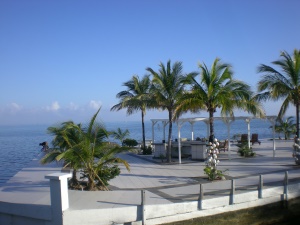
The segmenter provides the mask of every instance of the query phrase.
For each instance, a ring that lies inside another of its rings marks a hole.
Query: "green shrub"
[[[149,146],[145,148],[143,147],[141,147],[141,148],[143,155],[151,155],[152,154],[152,150],[151,146]]]
[[[252,147],[249,148],[247,143],[242,143],[244,144],[240,144],[239,147],[238,153],[242,156],[247,157],[253,157],[257,154],[254,152],[253,153]]]
[[[223,172],[220,170],[214,169],[210,167],[206,166],[204,169],[204,173],[207,175],[209,180],[212,181],[217,179],[221,179],[225,178]]]
[[[166,157],[164,154],[160,154],[159,157],[161,160],[161,162],[165,161],[163,160],[167,158]]]
[[[95,177],[94,181],[96,182],[96,186],[99,187],[101,187],[103,182],[106,185],[110,184],[108,182],[108,181],[114,178],[120,174],[120,167],[119,169],[118,165],[108,166],[106,165],[97,171],[97,173],[98,177],[97,177]],[[87,171],[82,171],[80,179],[84,179],[88,178],[89,175]],[[101,179],[102,182],[97,178],[99,177]]]
[[[106,185],[108,185],[108,181],[114,178],[120,174],[120,168],[116,165],[115,165],[111,167],[107,166],[103,167],[98,173],[98,175],[105,184]],[[98,183],[100,184],[99,180]]]
[[[124,146],[133,147],[139,144],[138,143],[135,139],[130,139],[126,138],[128,139],[123,140],[122,145]]]

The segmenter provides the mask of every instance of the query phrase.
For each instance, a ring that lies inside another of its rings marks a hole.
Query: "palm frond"
[[[278,67],[280,71],[269,66],[263,64],[258,67],[258,72],[263,74],[258,83],[258,91],[263,93],[258,95],[258,99],[264,100],[271,99],[275,101],[282,99],[284,99],[279,112],[278,117],[282,118],[286,112],[289,104],[295,105],[296,109],[297,131],[297,135],[299,135],[299,114],[298,109],[300,105],[300,51],[295,48],[293,57],[285,51],[281,52],[280,59],[272,62],[272,64]]]
[[[57,157],[61,154],[62,154],[62,151],[58,150],[53,150],[55,151],[52,151],[46,154],[40,161],[40,163],[44,165],[45,164],[51,163],[55,161],[60,161],[56,159],[58,158]]]

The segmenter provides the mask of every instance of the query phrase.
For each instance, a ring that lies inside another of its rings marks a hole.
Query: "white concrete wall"
[[[49,224],[52,219],[51,206],[41,205],[20,204],[12,203],[0,202],[0,224],[3,225],[9,224],[10,225],[23,225],[27,224],[34,225],[45,225]]]
[[[283,198],[283,186],[278,187],[263,189],[263,199],[258,199],[258,191],[253,191],[241,193],[236,193],[234,198],[235,204],[229,206],[229,196],[207,199],[203,200],[202,207],[203,205],[203,210],[198,210],[198,201],[178,203],[153,205],[146,205],[145,208],[146,224],[150,225],[180,221],[200,217],[208,216],[221,213],[259,206],[281,201]],[[64,225],[78,225],[83,224],[98,225],[121,224],[131,222],[136,225],[141,224],[142,216],[141,206],[131,206],[126,207],[103,209],[97,209],[75,210],[70,209],[65,211],[63,218]],[[290,184],[288,196],[289,199],[300,196],[300,184]]]
[[[143,220],[142,219],[141,206],[130,206],[126,207],[117,208],[97,209],[75,210],[68,210],[64,211],[63,222],[64,225],[101,225],[118,224],[122,224],[126,222],[139,221]]]
[[[235,204],[229,206],[229,196],[207,199],[203,201],[203,210],[197,210],[198,202],[182,203],[171,204],[165,205],[158,205],[154,206],[148,205],[146,207],[146,211],[147,225],[152,225],[156,224],[167,223],[186,220],[200,217],[209,216],[221,213],[244,209],[252,207],[255,207],[277,202],[281,201],[283,198],[283,186],[265,189],[264,188],[263,194],[263,198],[259,200],[257,191],[250,192],[237,194],[235,196]],[[289,185],[288,199],[296,198],[300,196],[300,184]],[[166,213],[164,217],[163,213],[162,212]]]
[[[22,204],[0,202],[0,225],[22,225],[26,224],[35,225],[82,225],[80,224],[98,225],[121,224],[131,222],[134,224],[141,224],[142,216],[142,208],[140,205],[136,206],[128,206],[116,208],[98,209],[86,209],[74,210],[71,208],[59,213],[63,218],[62,222],[50,205],[44,205]],[[263,189],[263,199],[258,199],[258,191],[252,191],[236,193],[233,205],[229,205],[229,196],[218,197],[203,200],[202,205],[203,209],[198,211],[198,201],[178,203],[150,205],[145,206],[146,225],[166,223],[185,220],[200,217],[214,215],[220,213],[232,211],[274,203],[287,198],[283,194],[283,185],[276,187]],[[295,184],[289,184],[288,200],[300,196],[300,183]]]
[[[0,202],[0,225],[62,225],[63,217],[63,210],[69,207],[68,193],[67,180],[72,175],[68,173],[55,173],[46,176],[46,178],[50,179],[50,185],[51,205],[28,204],[14,203],[4,202]],[[26,192],[23,193],[26,195]]]

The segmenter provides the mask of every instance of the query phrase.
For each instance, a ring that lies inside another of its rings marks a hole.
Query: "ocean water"
[[[52,136],[47,133],[47,127],[50,125],[23,125],[21,126],[0,126],[0,185],[4,183],[29,163],[33,158],[40,154],[41,146],[38,144],[46,140],[51,145]],[[130,133],[130,138],[136,139],[140,142],[142,139],[142,126],[141,121],[122,122],[108,122],[104,124],[108,130],[116,130],[117,128],[128,129]],[[251,133],[259,133],[259,139],[272,138],[272,131],[270,128],[271,124],[266,120],[252,120],[250,124]],[[231,128],[230,131],[231,137],[235,134],[247,133],[247,123],[242,120],[237,120],[231,124]],[[215,136],[219,139],[227,139],[227,126],[221,121],[215,121]],[[194,138],[199,137],[201,138],[206,136],[207,131],[206,124],[202,122],[196,122],[194,125]],[[161,122],[158,122],[154,127],[154,140],[160,143],[163,139],[163,126]],[[185,123],[181,129],[181,137],[191,139],[191,126],[189,123]],[[146,137],[147,140],[152,140],[152,125],[151,121],[145,121]],[[178,130],[176,125],[174,123],[172,139],[174,140],[177,136]],[[167,124],[165,132],[167,139],[168,131],[168,126]],[[111,137],[109,141],[115,141]]]
[[[47,126],[43,126],[39,125],[32,126],[27,125],[25,126],[0,126],[0,185],[5,182],[16,173],[20,170],[33,159],[36,155],[40,153],[41,146],[39,146],[39,143],[45,140],[50,141],[51,137],[46,133]]]
[[[119,126],[122,130],[128,129],[130,132],[130,137],[136,139],[140,141],[142,140],[142,125],[140,121],[133,122],[126,122],[110,123],[106,123],[106,129],[114,129]],[[250,123],[250,127],[251,133],[258,133],[260,139],[272,138],[272,129],[270,128],[271,124],[268,120],[253,119]],[[248,128],[247,123],[243,120],[235,120],[230,126],[230,136],[231,138],[236,134],[248,133]],[[215,120],[214,125],[215,137],[221,140],[228,138],[228,133],[227,126],[221,120]],[[207,136],[207,125],[203,122],[196,122],[193,129],[194,133],[194,139],[198,137],[202,138]],[[161,142],[163,138],[163,130],[164,128],[162,122],[157,122],[154,127],[154,141]],[[181,138],[191,139],[192,128],[189,122],[185,122],[181,128],[180,132]],[[145,121],[145,135],[147,140],[152,140],[152,121]],[[172,133],[172,140],[176,139],[178,136],[178,129],[176,123],[174,123]],[[165,129],[166,140],[168,137],[168,124]]]

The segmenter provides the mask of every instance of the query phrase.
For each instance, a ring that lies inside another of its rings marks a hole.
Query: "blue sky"
[[[146,74],[146,66],[157,70],[160,62],[166,63],[169,59],[173,62],[182,60],[184,72],[199,71],[198,62],[204,63],[209,66],[217,56],[224,62],[229,63],[233,66],[235,78],[247,82],[255,91],[260,75],[256,71],[259,64],[267,64],[279,58],[280,51],[285,50],[291,54],[295,48],[299,49],[300,32],[299,17],[300,0],[256,0],[252,1],[224,0],[209,1],[191,0],[184,1],[174,0],[125,0],[97,1],[21,0],[0,0],[0,7],[0,125],[11,124],[49,124],[72,119],[80,122],[88,120],[96,111],[98,107],[102,107],[100,116],[103,121],[119,121],[140,120],[140,112],[128,117],[125,112],[110,112],[110,107],[117,103],[116,94],[123,89],[122,84],[134,75],[142,76]],[[278,114],[279,103],[265,103],[265,109],[268,115]],[[157,118],[167,118],[167,113],[152,111],[147,113],[146,119]],[[196,116],[208,116],[205,111]],[[291,107],[288,114],[293,114],[295,110]]]

